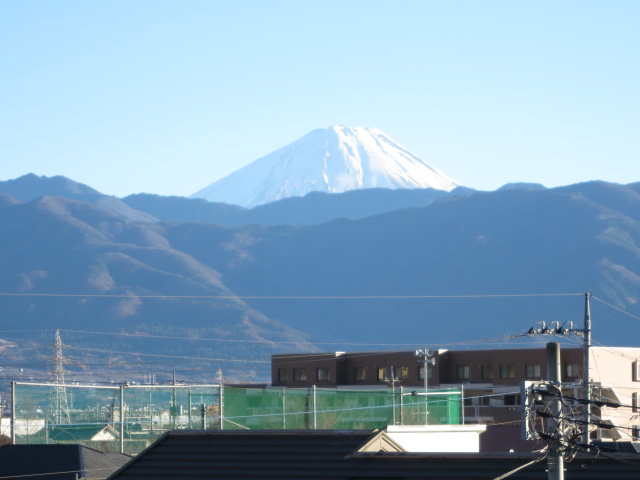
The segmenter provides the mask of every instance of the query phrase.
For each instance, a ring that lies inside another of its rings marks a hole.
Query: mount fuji
[[[459,185],[442,172],[420,159],[381,131],[375,128],[333,126],[327,129],[315,129],[289,145],[255,161],[193,194],[190,198],[201,198],[214,202],[222,202],[250,208],[259,205],[290,197],[302,196],[313,191],[336,193],[369,188],[432,188],[449,192]]]

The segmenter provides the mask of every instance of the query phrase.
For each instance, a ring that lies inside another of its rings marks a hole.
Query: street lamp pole
[[[425,407],[425,425],[428,425],[428,363],[435,363],[434,352],[430,350],[425,347],[424,349],[419,349],[415,351],[415,356],[418,357],[423,358],[423,369],[424,385]]]

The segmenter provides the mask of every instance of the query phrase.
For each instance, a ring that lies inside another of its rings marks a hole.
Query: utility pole
[[[425,349],[424,355],[423,372],[424,382],[425,404],[425,426],[428,425],[428,358],[429,350]]]
[[[582,396],[584,402],[582,406],[582,422],[584,425],[584,430],[582,436],[582,442],[585,446],[590,444],[591,404],[592,397],[591,392],[590,363],[590,355],[592,324],[590,309],[590,303],[591,291],[584,294],[585,299],[584,308],[584,324],[583,329],[579,330],[574,328],[573,322],[569,322],[561,326],[557,322],[548,326],[543,322],[538,322],[541,326],[539,328],[535,325],[530,328],[526,335],[541,334],[551,334],[567,336],[571,334],[583,337],[583,361]]]
[[[584,294],[585,296],[584,318],[583,341],[583,396],[585,403],[583,406],[583,414],[584,430],[582,443],[586,445],[590,444],[590,438],[589,429],[591,421],[591,410],[590,367],[591,330],[592,328],[589,299],[592,293],[588,292]]]
[[[561,388],[560,348],[560,344],[555,342],[549,342],[546,347],[547,367],[547,379],[550,383],[550,387],[556,390],[557,396],[553,399],[550,405],[551,417],[547,421],[548,433],[554,437],[550,442],[549,446],[550,450],[547,461],[548,469],[548,480],[564,480],[564,459],[562,455],[561,443],[563,432]]]

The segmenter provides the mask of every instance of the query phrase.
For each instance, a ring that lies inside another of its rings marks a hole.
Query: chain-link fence
[[[458,390],[430,390],[427,398],[421,391],[408,392],[400,388],[384,390],[362,390],[320,389],[315,387],[300,389],[245,388],[214,385],[57,385],[14,382],[12,390],[13,405],[10,431],[2,430],[16,443],[78,443],[104,451],[118,451],[131,454],[140,452],[166,431],[180,429],[351,429],[383,428],[388,425],[443,424],[461,424],[462,393]]]

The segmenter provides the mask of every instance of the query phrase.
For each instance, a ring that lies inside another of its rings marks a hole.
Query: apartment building
[[[464,414],[466,423],[499,423],[519,420],[521,415],[520,383],[524,381],[545,381],[547,369],[546,348],[541,346],[537,348],[456,350],[435,350],[427,364],[428,389],[463,387],[465,402]],[[373,352],[344,352],[272,355],[272,385],[276,387],[293,388],[316,387],[353,389],[364,388],[381,388],[424,389],[424,357],[416,355],[414,351],[377,351]],[[590,347],[589,352],[589,374],[593,399],[620,404],[619,408],[603,405],[593,406],[594,419],[620,427],[613,429],[598,429],[593,438],[617,440],[631,440],[635,429],[640,426],[640,348]],[[583,348],[561,348],[561,374],[564,394],[578,399],[583,397],[582,385],[584,361]],[[583,408],[579,402],[574,401],[576,410]]]

